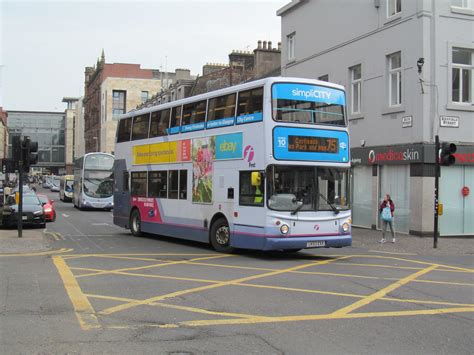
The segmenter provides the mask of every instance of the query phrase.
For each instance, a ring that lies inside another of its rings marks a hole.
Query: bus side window
[[[179,175],[180,173],[179,180],[179,199],[187,200],[187,170],[180,170]]]
[[[264,206],[264,182],[262,178],[260,172],[250,171],[240,171],[239,188],[239,205],[250,206]],[[260,178],[255,179],[255,174],[259,174]],[[252,178],[252,173],[254,173],[254,178]]]
[[[152,172],[149,172],[148,189],[148,197],[167,198],[167,171],[156,171]]]
[[[132,117],[127,117],[129,118],[121,119],[118,124],[117,137],[117,143],[123,142],[130,141],[131,131],[132,121]]]
[[[124,171],[123,174],[123,182],[122,191],[127,192],[129,191],[129,173],[128,171]]]
[[[168,130],[169,135],[170,134],[175,134],[180,132],[181,119],[182,115],[182,106],[176,106],[178,107],[173,107],[171,112],[170,127]]]
[[[148,132],[150,115],[148,114],[143,114],[145,115],[135,116],[133,119],[132,132],[132,140],[138,140],[148,138]]]
[[[167,135],[167,131],[169,127],[170,115],[170,108],[165,110],[152,112],[151,115],[150,131],[149,136],[150,138],[155,137]]]
[[[179,179],[179,171],[177,170],[170,170],[169,173],[169,177],[168,175],[169,180],[168,185],[169,185],[168,196],[169,199],[178,199],[178,193],[179,185],[178,181]]]
[[[251,90],[243,91],[239,93],[238,103],[238,107],[237,116],[241,116],[250,114],[261,113],[263,110],[263,88],[257,88]]]
[[[181,131],[184,132],[197,130],[204,129],[204,124],[206,116],[206,112],[207,100],[196,102],[184,105],[183,108],[182,118],[181,125]],[[189,125],[193,125],[194,126],[186,127]]]
[[[147,195],[147,172],[132,172],[131,175],[131,195],[139,197],[146,197]]]
[[[209,100],[207,121],[207,128],[212,128],[226,126],[234,124],[235,109],[236,103],[236,93],[227,95],[214,98]],[[211,122],[217,120],[225,120],[220,122]]]

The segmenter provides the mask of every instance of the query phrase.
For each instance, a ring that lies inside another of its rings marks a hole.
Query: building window
[[[141,102],[144,103],[148,100],[148,91],[141,91]]]
[[[401,105],[402,101],[401,99],[402,91],[402,83],[401,78],[402,80],[401,63],[401,51],[393,54],[388,57],[389,67],[389,106],[396,106]]]
[[[474,1],[472,0],[451,0],[451,6],[454,7],[466,9],[473,9],[474,7]]]
[[[361,84],[362,86],[361,71],[361,65],[357,65],[350,69],[351,77],[351,113],[356,114],[361,113],[361,99],[362,89]]]
[[[452,50],[452,102],[454,103],[473,104],[473,82],[472,78],[474,70],[473,60],[474,50],[465,48],[453,47]]]
[[[391,17],[401,12],[401,0],[387,0],[387,17]]]
[[[288,59],[290,61],[295,59],[295,37],[296,33],[293,33],[287,36]]]
[[[126,113],[126,91],[121,91],[113,90],[113,117],[117,117],[122,114]]]
[[[329,76],[330,75],[326,74],[324,75],[323,75],[317,78],[319,79],[317,80],[329,82]]]

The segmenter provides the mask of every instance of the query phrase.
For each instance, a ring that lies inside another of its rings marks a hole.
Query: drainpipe
[[[431,1],[432,12],[430,28],[430,50],[431,64],[430,68],[431,84],[432,84],[430,92],[431,93],[430,100],[430,124],[430,142],[434,142],[435,132],[435,128],[437,125],[438,118],[435,113],[437,113],[436,104],[440,105],[437,99],[437,94],[439,97],[439,88],[437,87],[436,72],[437,67],[436,46],[436,0]]]

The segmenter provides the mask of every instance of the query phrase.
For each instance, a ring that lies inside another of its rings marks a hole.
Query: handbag
[[[392,221],[392,217],[391,210],[389,206],[382,208],[382,210],[381,217],[383,221],[389,222]]]

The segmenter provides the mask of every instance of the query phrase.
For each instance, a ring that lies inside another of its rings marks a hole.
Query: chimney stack
[[[258,45],[257,49],[261,49],[262,47],[262,41],[260,40],[258,40]]]
[[[272,41],[268,41],[268,50],[272,50]]]
[[[266,50],[267,48],[267,41],[263,41],[263,49]]]

